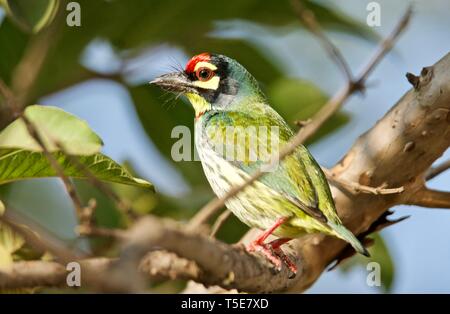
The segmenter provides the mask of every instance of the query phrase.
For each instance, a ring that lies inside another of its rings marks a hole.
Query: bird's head
[[[251,103],[251,99],[259,99],[263,97],[256,81],[243,66],[236,61],[228,57],[222,55],[206,53],[202,53],[191,58],[183,71],[165,74],[156,78],[150,83],[158,86],[167,91],[184,94],[189,100],[193,106],[197,117],[209,110],[229,110],[236,109],[236,106],[240,106]]]

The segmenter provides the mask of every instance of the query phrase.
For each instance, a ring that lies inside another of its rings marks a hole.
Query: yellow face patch
[[[216,90],[219,86],[220,79],[221,78],[216,75],[207,80],[201,80],[199,79],[196,81],[192,84],[200,88]],[[206,68],[213,72],[217,70],[217,68],[214,64],[208,63],[210,62],[201,61],[196,64],[194,70],[196,72]]]
[[[199,117],[205,112],[211,109],[211,104],[206,101],[203,97],[197,94],[193,93],[186,93],[186,96],[191,103],[195,111],[195,115],[197,118]]]
[[[207,81],[200,81],[200,80],[193,82],[193,86],[194,85],[200,88],[206,89],[210,89],[215,90],[219,87],[220,78],[217,76],[215,76],[213,77]]]

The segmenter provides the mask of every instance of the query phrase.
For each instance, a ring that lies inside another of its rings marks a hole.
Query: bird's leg
[[[286,243],[291,240],[293,239],[291,238],[279,238],[270,242],[269,245],[275,250],[280,248],[280,246]]]
[[[292,263],[282,251],[280,248],[280,246],[290,240],[289,238],[281,238],[273,241],[267,244],[263,242],[267,239],[267,237],[270,235],[281,225],[289,218],[283,217],[276,220],[275,224],[261,234],[258,238],[251,242],[247,248],[247,251],[251,252],[258,251],[262,253],[273,264],[280,271],[282,262],[284,262],[289,269],[295,274],[297,270],[295,264]]]
[[[281,217],[283,218],[278,218],[274,224],[260,235],[255,240],[251,242],[247,248],[247,250],[251,252],[256,250],[260,246],[264,245],[264,242],[267,238],[269,236],[281,225],[287,220],[287,217]]]

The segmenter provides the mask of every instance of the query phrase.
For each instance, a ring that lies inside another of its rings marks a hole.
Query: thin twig
[[[105,268],[100,272],[98,268],[91,269],[88,264],[82,263],[89,255],[81,251],[68,248],[65,243],[25,216],[21,215],[10,207],[7,207],[4,214],[0,217],[0,221],[9,225],[12,229],[23,237],[27,243],[39,252],[49,252],[61,263],[66,264],[72,262],[77,262],[81,264],[83,272],[82,279],[88,286],[96,291],[115,292],[121,292],[126,293],[140,291],[141,288],[138,286],[138,282],[134,282],[132,277],[127,276],[127,274],[116,274],[112,268]]]
[[[84,213],[83,205],[76,192],[76,188],[72,182],[64,173],[63,169],[57,160],[48,149],[43,138],[34,124],[26,115],[22,110],[22,106],[17,101],[14,95],[1,78],[0,79],[0,92],[4,97],[14,115],[20,118],[24,123],[30,136],[33,138],[40,147],[43,153],[58,176],[62,181],[68,194],[72,201],[76,210],[76,212],[80,220],[83,219]]]
[[[80,162],[78,157],[69,153],[62,143],[55,141],[55,143],[60,150],[64,153],[77,168],[80,171],[84,174],[89,182],[113,201],[118,209],[122,210],[127,215],[133,216],[132,208],[128,203],[123,201],[117,193],[111,188],[96,177],[84,164]]]
[[[231,211],[227,209],[225,209],[223,213],[221,213],[214,223],[210,234],[211,237],[215,237],[217,233],[226,221],[231,215]]]
[[[67,248],[66,244],[52,234],[44,228],[38,224],[11,207],[8,205],[4,213],[0,218],[1,221],[9,225],[13,231],[19,234],[24,238],[25,242],[35,249],[37,251],[41,253],[47,252],[51,252],[60,262],[65,263],[88,257],[88,254],[79,250]]]
[[[426,181],[428,181],[432,179],[441,174],[447,170],[450,169],[450,159],[442,163],[435,167],[431,167],[426,173],[425,178]]]
[[[378,187],[372,187],[360,184],[356,182],[346,180],[341,178],[337,178],[331,171],[327,169],[322,167],[322,169],[325,174],[327,179],[350,190],[350,192],[355,193],[364,193],[376,195],[381,195],[398,194],[404,192],[404,187],[392,188],[387,188],[383,185]]]
[[[377,50],[369,61],[366,66],[353,82],[351,85],[347,84],[340,90],[313,116],[312,121],[299,131],[281,150],[279,154],[279,158],[272,161],[268,166],[268,168],[272,167],[279,163],[287,156],[293,153],[297,148],[301,144],[318,130],[343,104],[354,92],[361,89],[370,73],[392,47],[394,43],[410,21],[411,13],[411,7],[409,7],[395,28],[391,35],[381,42]],[[187,225],[187,230],[194,230],[207,221],[221,208],[225,205],[226,201],[235,196],[244,189],[252,184],[265,174],[265,169],[259,169],[242,184],[233,187],[221,198],[216,198],[205,205]]]
[[[307,29],[317,37],[324,48],[328,53],[330,57],[337,65],[341,69],[345,76],[348,82],[353,82],[353,76],[349,66],[345,59],[340,51],[324,33],[320,25],[317,21],[313,12],[305,7],[301,1],[297,0],[292,0],[291,4],[300,21],[305,25]]]

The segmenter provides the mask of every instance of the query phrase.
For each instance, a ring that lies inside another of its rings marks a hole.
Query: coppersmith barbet
[[[203,53],[192,58],[183,71],[163,75],[150,82],[168,91],[184,94],[191,103],[195,111],[195,144],[206,176],[213,190],[218,197],[224,196],[231,187],[241,184],[263,165],[267,164],[267,154],[263,156],[262,150],[270,153],[284,146],[294,134],[280,115],[269,105],[256,80],[241,64],[231,58],[217,54]],[[295,275],[296,267],[283,253],[280,246],[290,240],[306,233],[320,232],[337,237],[351,244],[356,251],[367,256],[369,254],[360,242],[342,223],[338,216],[328,183],[320,167],[305,147],[300,145],[294,153],[288,156],[254,183],[226,202],[226,206],[243,222],[249,226],[266,231],[249,245],[248,249],[260,251],[279,269],[284,262]],[[257,145],[251,145],[250,132],[242,132],[255,126]],[[266,238],[272,233],[280,238],[265,244]],[[225,155],[224,151],[231,152],[232,156]],[[274,140],[272,136],[276,130],[277,136]],[[243,141],[236,140],[243,135]],[[229,151],[230,142],[234,147]]]

